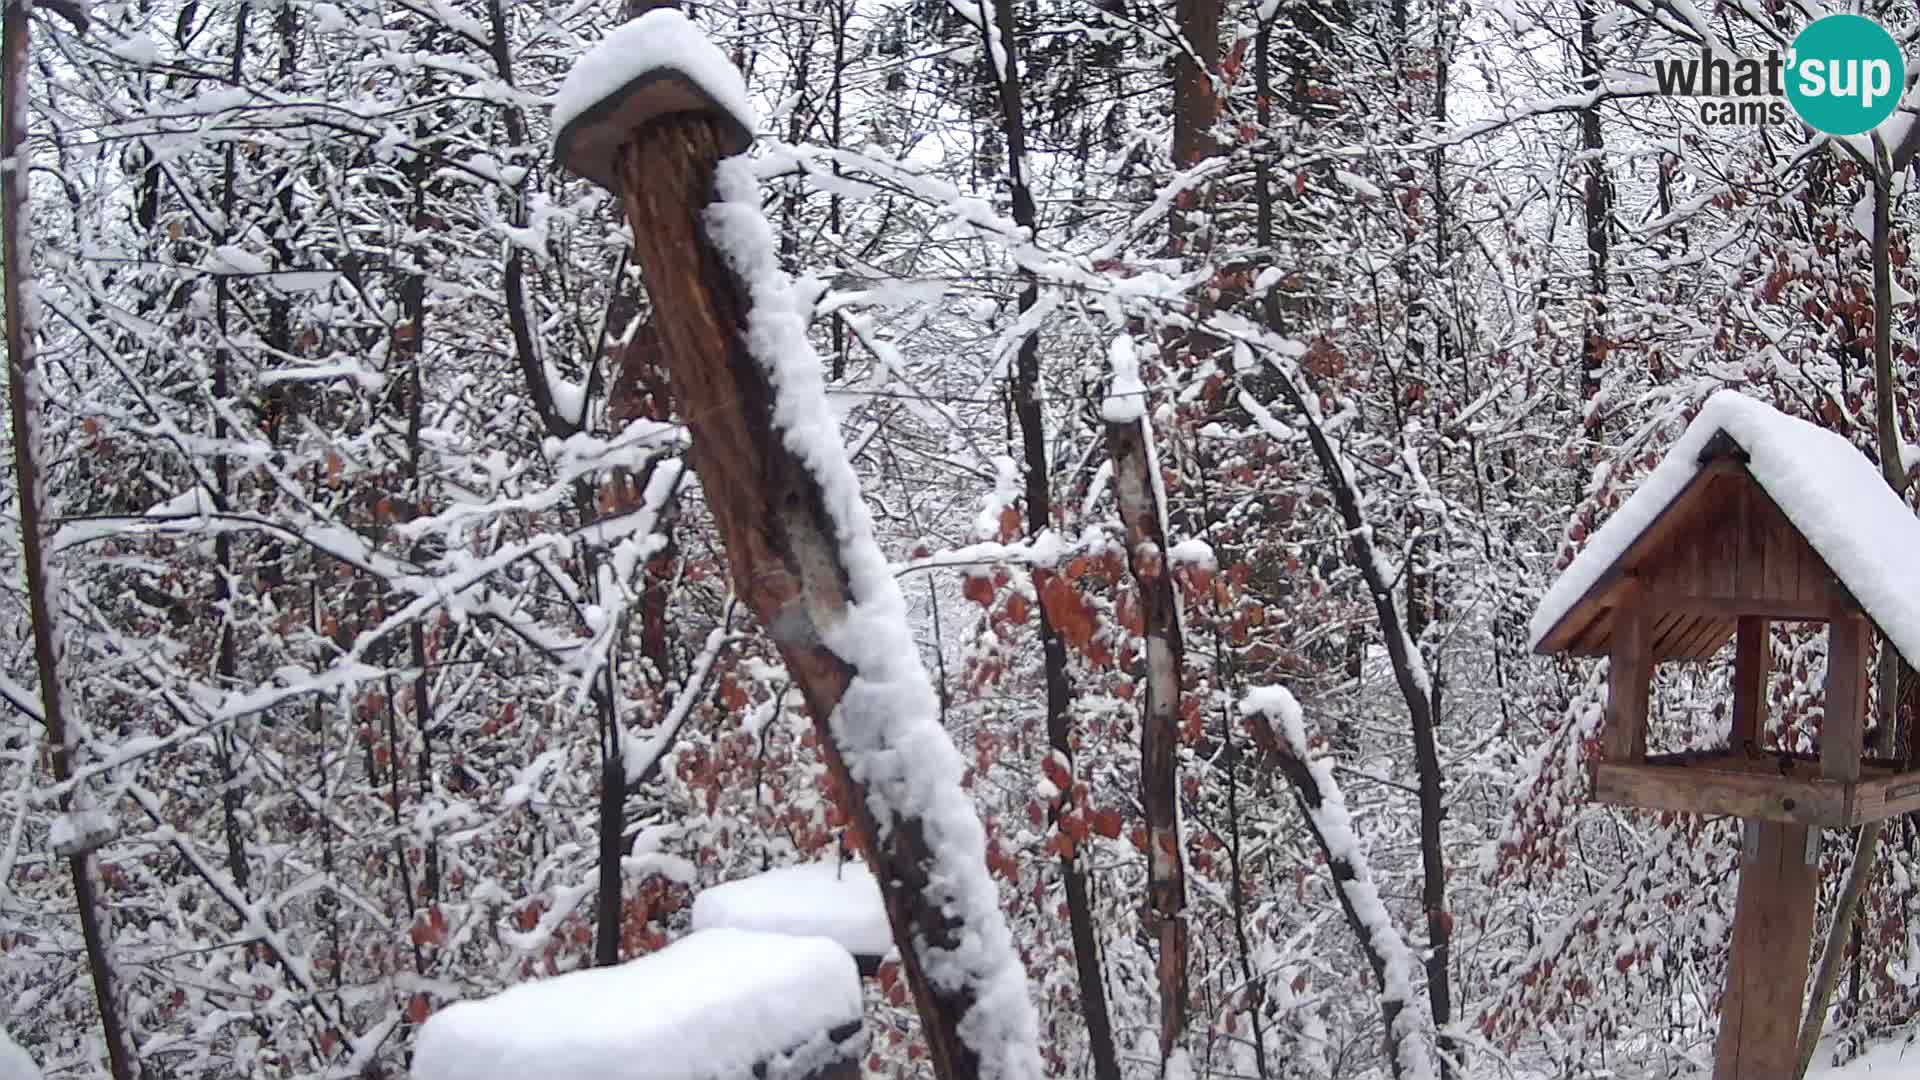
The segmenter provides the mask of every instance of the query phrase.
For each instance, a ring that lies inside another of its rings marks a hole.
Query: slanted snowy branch
[[[1413,982],[1416,961],[1381,898],[1365,847],[1357,834],[1329,759],[1311,755],[1303,711],[1291,692],[1280,686],[1252,688],[1241,703],[1264,749],[1273,754],[1283,776],[1287,779],[1326,859],[1347,919],[1378,982],[1381,1011],[1395,1076],[1405,1080],[1429,1080],[1438,1074],[1429,1044],[1429,1023]]]

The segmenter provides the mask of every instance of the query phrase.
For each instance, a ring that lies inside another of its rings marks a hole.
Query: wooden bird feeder
[[[1920,576],[1911,563],[1920,546],[1920,523],[1869,462],[1841,437],[1734,393],[1717,393],[1665,460],[1592,539],[1544,600],[1533,625],[1537,653],[1609,657],[1609,698],[1592,787],[1599,801],[1644,809],[1740,817],[1744,841],[1730,971],[1716,1056],[1716,1080],[1792,1077],[1813,924],[1819,828],[1855,826],[1920,808],[1920,773],[1893,759],[1868,757],[1864,739],[1869,666],[1876,630],[1911,662],[1920,656]],[[1702,751],[1648,754],[1650,688],[1656,664],[1714,659],[1730,639],[1735,643],[1731,724],[1725,743]],[[1769,625],[1774,621],[1824,623],[1828,628],[1828,667],[1816,755],[1771,744],[1768,732]]]

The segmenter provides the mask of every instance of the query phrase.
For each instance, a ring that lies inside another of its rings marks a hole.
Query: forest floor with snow
[[[1920,1080],[1920,1047],[1910,1038],[1902,1038],[1875,1046],[1862,1056],[1842,1066],[1824,1068],[1818,1065],[1808,1070],[1807,1080],[1850,1080],[1861,1077],[1872,1077],[1876,1080]]]

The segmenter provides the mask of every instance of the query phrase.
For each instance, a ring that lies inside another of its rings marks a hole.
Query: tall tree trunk
[[[1087,879],[1077,849],[1059,859],[1082,1004],[1096,1080],[1120,1080]],[[998,35],[1005,70],[995,70],[1007,141],[1007,167],[1014,221],[1037,237],[1037,213],[1027,177],[1025,116],[1018,73],[1018,52],[1013,0],[994,0],[992,21],[980,26],[991,56],[993,35]],[[1013,405],[1024,455],[1027,534],[1035,537],[1051,527],[1051,494],[1044,419],[1040,403],[1038,333],[1034,330],[1021,341],[1015,363]],[[1042,602],[1037,611],[1046,685],[1048,738],[1053,753],[1065,762],[1069,781],[1076,775],[1072,759],[1072,695],[1065,644]],[[1030,270],[1022,270],[1025,281],[1018,302],[1022,318],[1038,303],[1039,284]],[[1074,813],[1075,785],[1065,784],[1054,820]],[[1050,572],[1036,568],[1033,574],[1035,590],[1043,594]]]
[[[1456,1043],[1446,1032],[1451,1019],[1451,918],[1446,899],[1446,872],[1441,824],[1444,812],[1438,757],[1420,763],[1423,858],[1422,895],[1428,941],[1424,963],[1429,1003],[1435,1028],[1441,1080],[1451,1077]],[[1444,146],[1437,146],[1428,154],[1431,177],[1433,264],[1430,280],[1436,290],[1453,282],[1451,219]],[[1448,118],[1448,63],[1452,43],[1447,30],[1449,11],[1445,5],[1437,6],[1433,48],[1434,91],[1432,116],[1443,128]],[[1433,353],[1427,380],[1435,386],[1452,370],[1457,349],[1449,313],[1465,310],[1457,301],[1432,313]],[[1444,618],[1446,589],[1429,568],[1422,573],[1425,584],[1419,603],[1424,621]],[[1432,681],[1432,723],[1437,725],[1444,716],[1442,704],[1446,683],[1437,644],[1425,657]],[[1445,442],[1437,445],[1438,462],[1431,475],[1447,475]],[[1427,636],[1424,629],[1412,635],[1416,647],[1422,647]]]
[[[230,466],[223,451],[232,433],[222,406],[232,394],[231,359],[229,327],[232,298],[229,276],[215,277],[215,323],[219,338],[213,353],[212,395],[217,407],[213,410],[212,431],[215,450],[213,469],[215,491],[210,492],[210,500],[218,513],[229,513],[231,500]],[[242,795],[233,764],[235,738],[231,730],[223,728],[212,735],[215,759],[222,781],[220,799],[230,875],[244,893],[249,887],[249,874],[240,819]],[[232,624],[233,538],[225,529],[214,536],[216,613],[218,618],[215,670],[216,685],[225,690],[234,690],[237,671],[236,643]],[[238,163],[235,146],[229,142],[224,152],[221,186],[222,244],[230,241],[236,209]],[[250,4],[243,3],[237,8],[228,77],[238,86],[248,37]]]
[[[0,271],[3,275],[9,398],[18,497],[21,558],[24,567],[43,722],[47,728],[54,779],[65,786],[73,777],[80,733],[68,720],[58,621],[58,575],[46,552],[47,485],[42,462],[42,387],[33,350],[33,324],[26,291],[32,268],[28,234],[27,74],[32,0],[0,0],[5,10],[0,15]],[[136,1064],[119,1009],[116,980],[98,893],[93,846],[84,843],[65,853],[113,1080],[134,1080]],[[61,794],[58,804],[63,815],[87,811],[87,795],[77,784]]]
[[[1583,203],[1588,270],[1579,389],[1586,454],[1581,458],[1589,468],[1592,464],[1592,448],[1598,445],[1596,434],[1602,369],[1609,345],[1606,335],[1607,298],[1609,259],[1609,225],[1614,195],[1604,159],[1605,148],[1599,103],[1595,102],[1580,111],[1580,135],[1586,175]],[[1596,25],[1596,0],[1577,0],[1580,38],[1579,59],[1583,90],[1591,92],[1599,88],[1600,71]],[[1583,475],[1575,485],[1576,498],[1586,479]]]
[[[616,685],[617,648],[595,680],[590,698],[594,702],[601,757],[598,834],[595,964],[603,966],[618,962],[622,889],[620,861],[624,822],[625,781]],[[524,252],[512,244],[505,264],[504,289],[515,353],[531,403],[547,434],[564,439],[584,427],[585,415],[565,416],[552,395],[526,296]],[[507,29],[507,7],[503,0],[486,0],[491,53],[497,76],[509,86],[514,85],[513,55]],[[592,525],[599,513],[592,489],[583,482],[575,487],[575,507],[583,530]],[[503,114],[508,146],[525,146],[528,137],[521,109],[509,106]],[[597,589],[597,562],[590,547],[583,549],[582,567],[588,590]],[[528,217],[524,189],[517,192],[508,218],[515,226],[524,226]],[[626,13],[630,19],[655,6],[677,6],[677,3],[628,5]],[[625,275],[616,271],[614,288],[618,289]]]
[[[1877,134],[1874,138],[1871,250],[1874,304],[1873,323],[1877,445],[1884,480],[1895,493],[1903,493],[1906,485],[1897,421],[1892,356],[1892,270],[1891,251],[1894,166]],[[1806,1075],[1822,1033],[1845,950],[1876,863],[1885,823],[1877,820],[1858,829],[1853,855],[1822,950],[1798,1041],[1798,1075]],[[1876,752],[1885,753],[1894,743],[1902,671],[1899,654],[1883,636],[1880,646]]]
[[[1213,83],[1212,71],[1217,67],[1220,51],[1221,0],[1177,0],[1176,17],[1179,25],[1181,50],[1175,54],[1173,94],[1173,155],[1176,168],[1187,168],[1216,153],[1218,148],[1211,131],[1219,118],[1219,102]]]
[[[621,722],[617,700],[617,663],[624,627],[614,628],[615,638],[601,672],[595,680],[591,694],[596,709],[602,759],[599,795],[595,957],[595,966],[610,966],[619,963],[624,909],[624,879],[623,870],[626,781]],[[591,594],[604,605],[605,599],[598,593],[598,560],[589,548],[584,550],[582,563]],[[595,515],[591,492],[582,490],[578,498],[584,533]]]
[[[1129,424],[1111,424],[1108,432],[1122,517],[1127,530],[1129,559],[1141,598],[1149,666],[1146,707],[1141,739],[1141,790],[1149,841],[1147,909],[1156,920],[1158,989],[1161,997],[1161,1071],[1181,1042],[1186,1028],[1188,947],[1178,797],[1178,761],[1183,632],[1170,576],[1158,464],[1152,453],[1151,417],[1143,400],[1138,418]],[[1222,0],[1176,0],[1181,49],[1174,56],[1172,149],[1175,168],[1187,169],[1220,151],[1212,132],[1221,112],[1213,78],[1221,53]],[[1269,255],[1273,228],[1271,176],[1265,155],[1257,155],[1257,244]],[[1184,253],[1196,222],[1176,211],[1172,221],[1173,251]],[[1268,76],[1266,50],[1272,26],[1269,20],[1259,27],[1256,63],[1262,84]],[[1158,578],[1142,575],[1141,544],[1153,544],[1162,555]],[[1206,335],[1190,332],[1176,339],[1190,353],[1199,354],[1216,346]],[[1258,97],[1258,117],[1264,127],[1270,116],[1265,90]],[[1258,1063],[1265,1076],[1264,1047],[1259,1047]]]

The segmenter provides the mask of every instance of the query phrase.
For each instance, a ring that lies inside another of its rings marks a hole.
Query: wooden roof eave
[[[1541,639],[1534,651],[1540,655],[1604,655],[1604,636],[1581,650],[1573,646],[1591,640],[1587,632],[1597,620],[1607,617],[1611,609],[1623,604],[1639,584],[1632,568],[1651,551],[1667,543],[1705,502],[1715,480],[1723,476],[1742,476],[1753,482],[1743,462],[1724,454],[1705,463],[1581,597]]]

